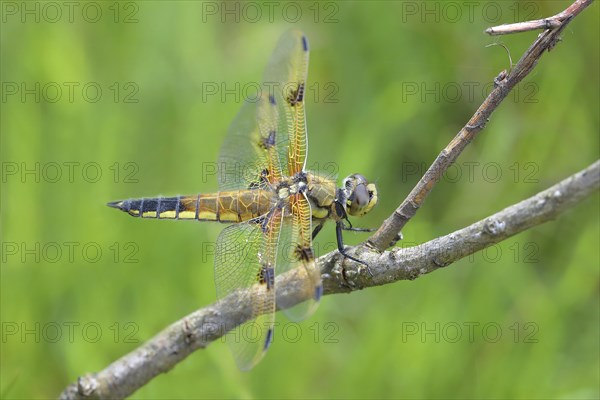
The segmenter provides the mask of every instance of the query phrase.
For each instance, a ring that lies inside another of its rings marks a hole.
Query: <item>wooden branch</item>
[[[325,295],[347,292],[390,283],[401,280],[412,280],[448,265],[480,250],[533,227],[553,219],[578,204],[600,188],[600,160],[594,164],[557,184],[523,201],[460,230],[415,247],[403,249],[399,248],[381,253],[367,246],[355,249],[355,253],[369,263],[373,276],[365,272],[363,266],[356,263],[346,266],[343,257],[336,251],[320,257],[317,261],[322,273]],[[61,399],[105,398],[123,398],[133,393],[157,375],[168,371],[197,349],[204,348],[224,335],[227,331],[250,319],[250,306],[242,301],[239,293],[234,293],[221,301],[194,312],[171,325],[137,349],[119,359],[100,372],[81,377],[61,394]],[[277,304],[291,306],[302,301],[302,288],[294,270],[277,278]]]
[[[565,211],[573,207],[600,188],[600,161],[596,161],[592,165],[551,187],[529,198],[460,230],[417,246],[406,248],[397,248],[381,253],[365,245],[358,247],[354,255],[369,263],[373,278],[359,270],[350,275],[347,267],[343,274],[337,273],[329,273],[334,279],[323,275],[325,294],[348,292],[367,287],[382,285],[400,280],[411,280],[446,266],[476,252],[540,224],[552,220]],[[321,271],[328,271],[327,266],[335,271],[340,269],[340,256],[334,252],[323,256],[326,269]],[[348,276],[355,277],[351,281]]]
[[[400,232],[406,224],[416,213],[432,190],[448,168],[453,164],[466,147],[484,127],[491,115],[510,92],[520,81],[532,71],[544,52],[552,49],[559,39],[560,34],[570,21],[586,7],[591,4],[593,0],[577,0],[566,10],[554,17],[550,17],[552,27],[541,34],[524,54],[511,72],[502,71],[494,80],[495,86],[483,103],[468,122],[442,151],[399,207],[387,218],[376,232],[367,240],[367,244],[380,251],[384,250],[394,245],[400,236]],[[502,31],[498,28],[489,28],[498,32]]]

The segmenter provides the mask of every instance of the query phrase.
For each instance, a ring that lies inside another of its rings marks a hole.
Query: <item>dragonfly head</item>
[[[369,212],[377,202],[378,198],[377,193],[377,189],[373,183],[369,183],[363,175],[359,174],[353,174],[344,179],[343,183],[344,185],[342,189],[345,195],[346,201],[346,209],[348,213],[353,216],[361,216]]]

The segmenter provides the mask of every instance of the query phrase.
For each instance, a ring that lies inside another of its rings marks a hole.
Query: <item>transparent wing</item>
[[[247,371],[262,359],[272,340],[275,308],[275,285],[274,281],[277,247],[282,221],[283,212],[274,208],[270,213],[247,222],[228,226],[222,231],[217,240],[215,263],[215,282],[217,290],[217,297],[221,299],[237,291],[239,303],[250,307],[250,314],[245,322],[226,334],[225,340],[232,352],[239,368]]]
[[[278,147],[287,147],[287,141],[284,135],[278,135],[278,109],[270,103],[266,92],[262,90],[258,100],[254,102],[245,102],[240,111],[231,124],[221,149],[218,161],[218,186],[220,191],[265,187],[268,183],[272,183],[281,179],[282,171]]]
[[[276,47],[266,68],[260,92],[255,100],[246,102],[230,126],[219,156],[218,169],[219,190],[242,189],[263,186],[279,180],[283,174],[293,174],[303,170],[306,157],[307,146],[304,104],[304,97],[308,64],[308,41],[300,31],[290,30],[283,35]]]
[[[311,208],[307,199],[301,194],[289,196],[291,216],[285,219],[281,230],[277,263],[277,270],[278,274],[291,270],[295,271],[295,276],[302,289],[302,297],[307,300],[289,308],[284,304],[278,304],[289,319],[293,321],[300,321],[311,315],[317,309],[322,293],[322,286],[320,272],[316,266],[312,246]]]
[[[307,138],[304,100],[305,96],[309,58],[308,40],[302,32],[292,29],[284,34],[280,40],[272,56],[265,73],[265,85],[270,85],[273,96],[281,117],[279,123],[280,131],[287,133],[289,142],[286,149],[280,148],[280,155],[284,161],[282,166],[291,177],[304,169],[307,152]]]

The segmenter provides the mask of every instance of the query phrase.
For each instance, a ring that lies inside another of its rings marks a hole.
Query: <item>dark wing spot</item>
[[[260,139],[259,146],[264,149],[267,150],[274,146],[276,141],[276,131],[274,130],[270,130],[268,136]]]
[[[275,99],[273,94],[270,94],[269,97],[269,103],[273,105],[277,104],[276,103]]]
[[[319,301],[322,296],[323,291],[323,287],[322,285],[318,285],[315,289],[314,297],[316,301]]]
[[[303,101],[305,86],[303,82],[301,82],[296,89],[291,91],[287,98],[288,103],[292,106],[295,106]]]
[[[257,275],[258,281],[261,284],[266,284],[267,288],[267,290],[271,290],[274,286],[274,269],[271,267],[266,266],[262,266]]]
[[[266,351],[269,347],[272,341],[273,336],[273,332],[272,328],[269,328],[267,332],[266,338],[265,340],[264,347],[263,351]]]
[[[248,187],[248,189],[256,189],[263,188],[269,185],[269,177],[270,173],[268,169],[264,168],[261,172],[260,176],[258,177],[258,181],[252,181]]]
[[[271,267],[266,267],[265,272],[265,279],[267,287],[268,291],[269,290],[273,289],[274,285],[274,269]]]
[[[303,49],[305,52],[309,50],[308,44],[308,40],[307,40],[306,36],[303,35],[302,37],[302,41]]]
[[[304,93],[305,87],[304,82],[303,82],[299,84],[297,96],[297,102],[302,102],[304,97]]]
[[[307,247],[302,247],[298,245],[295,251],[295,255],[297,259],[306,262],[313,260],[314,256],[312,249],[313,248]]]

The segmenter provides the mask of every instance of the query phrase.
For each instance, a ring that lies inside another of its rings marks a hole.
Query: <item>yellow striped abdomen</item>
[[[206,221],[231,222],[239,222],[246,221],[267,213],[272,206],[273,192],[257,189],[255,190],[245,190],[211,193],[186,196],[132,199],[108,203],[108,205],[126,212],[135,217],[166,219],[182,219],[187,220],[194,219]]]

